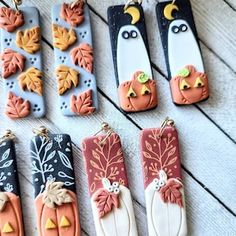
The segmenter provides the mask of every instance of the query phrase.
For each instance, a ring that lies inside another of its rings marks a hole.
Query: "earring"
[[[8,129],[5,134],[0,141],[0,158],[1,156],[0,167],[1,171],[0,178],[0,210],[1,226],[0,230],[3,234],[14,233],[18,235],[24,235],[24,230],[22,213],[20,197],[20,191],[18,177],[17,168],[17,164],[15,150],[14,138],[15,138],[14,134]]]
[[[6,96],[6,105],[5,112],[7,116],[13,119],[22,118],[30,116],[36,118],[43,117],[45,113],[45,108],[43,96],[42,63],[42,59],[40,50],[41,40],[39,21],[39,11],[34,7],[19,7],[23,1],[14,0],[15,5],[15,9],[11,8],[3,7],[0,8],[0,29],[1,39],[0,37],[2,64],[2,76],[4,79],[4,85]]]
[[[153,109],[158,105],[157,96],[156,83],[153,78],[153,74],[149,56],[149,50],[146,29],[144,14],[141,4],[141,0],[138,1],[128,1],[126,5],[118,5],[109,7],[108,12],[108,22],[109,26],[114,65],[118,90],[118,94],[121,108],[126,112],[137,112]]]
[[[79,116],[91,114],[98,110],[98,104],[96,80],[94,73],[94,65],[93,50],[91,26],[88,5],[82,0],[76,0],[70,4],[64,3],[59,5],[55,5],[52,10],[52,22],[53,40],[55,63],[55,72],[57,80],[57,90],[59,97],[60,108],[64,116],[80,115]]]
[[[76,192],[74,170],[73,165],[72,146],[70,136],[66,134],[51,134],[44,126],[39,129],[34,129],[35,137],[32,138],[31,143],[31,155],[33,180],[35,191],[35,202],[38,221],[38,230],[39,236],[48,236],[54,234],[54,235],[75,236],[80,235],[80,226],[78,208]]]
[[[141,133],[140,145],[141,147],[141,155],[143,171],[145,191],[146,206],[149,234],[154,236],[170,234],[173,235],[187,235],[186,211],[185,207],[184,198],[183,184],[181,172],[181,167],[178,136],[174,123],[174,121],[167,118],[160,128],[148,129],[144,129]]]
[[[200,48],[199,45],[197,33],[193,17],[190,1],[178,0],[177,2],[173,1],[165,2],[158,2],[156,9],[158,22],[168,71],[168,77],[171,89],[173,102],[178,105],[187,105],[206,100],[209,96],[209,92],[208,79],[205,70]]]
[[[97,235],[102,236],[111,235],[115,232],[116,235],[122,235],[123,232],[130,236],[134,236],[138,235],[136,225],[131,196],[128,183],[120,138],[107,123],[103,123],[102,128],[96,135],[83,140],[82,147],[86,170],[88,179],[90,196]],[[98,134],[102,132],[105,134]]]

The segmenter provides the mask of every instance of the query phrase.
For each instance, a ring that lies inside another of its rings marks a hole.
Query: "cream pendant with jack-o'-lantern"
[[[144,15],[143,9],[140,4],[136,3],[138,1],[130,1],[125,5],[110,6],[108,10],[108,20],[110,32],[114,64],[118,88],[118,92],[121,108],[126,112],[135,112],[149,110],[155,108],[157,105],[157,94],[156,83],[153,77],[153,75],[149,55],[149,50]],[[131,2],[135,2],[132,6]]]
[[[191,8],[190,1],[182,0],[175,1],[161,2],[157,4],[157,18],[161,35],[166,61],[168,72],[168,78],[169,78],[173,102],[178,105],[186,105],[195,103],[206,100],[209,96],[209,89],[207,76],[205,70],[197,35],[196,27],[195,26]]]

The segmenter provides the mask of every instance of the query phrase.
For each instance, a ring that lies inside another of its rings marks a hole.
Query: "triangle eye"
[[[12,225],[8,222],[4,224],[2,231],[2,233],[7,233],[5,234],[10,233],[14,232],[14,227],[13,229]]]
[[[180,86],[180,90],[186,90],[190,88],[190,86],[186,81],[184,78],[181,82]]]
[[[56,224],[54,222],[51,218],[48,218],[45,225],[45,229],[48,230],[54,229],[57,228]]]
[[[137,95],[133,89],[131,86],[126,96],[129,98],[133,98],[138,96]]]
[[[146,85],[143,85],[142,87],[141,94],[143,95],[147,95],[151,94],[150,88],[149,90]]]
[[[60,223],[60,225],[59,225],[61,228],[68,227],[71,225],[70,222],[66,216],[62,216]]]
[[[204,84],[201,78],[202,77],[198,77],[196,80],[195,84],[194,85],[195,88],[200,88],[204,86]]]

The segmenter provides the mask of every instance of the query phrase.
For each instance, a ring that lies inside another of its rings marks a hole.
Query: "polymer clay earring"
[[[35,201],[37,217],[38,230],[39,236],[81,236],[78,208],[76,193],[75,180],[73,165],[72,146],[70,136],[66,134],[52,134],[48,133],[47,128],[42,127],[38,130],[34,130],[36,136],[31,141],[31,150],[32,170],[33,180],[35,191]]]
[[[22,7],[19,11],[18,6],[23,1],[14,0],[16,8],[15,9],[4,7],[0,7],[0,30],[1,38],[0,36],[1,53],[2,75],[4,83],[6,102],[5,112],[7,116],[13,119],[22,118],[30,116],[36,118],[43,117],[45,114],[45,108],[43,95],[42,64],[42,60],[40,46],[41,39],[39,21],[39,11],[34,7]]]
[[[57,82],[57,91],[59,96],[60,108],[64,116],[80,115],[78,116],[93,114],[98,108],[98,103],[96,83],[96,79],[94,73],[94,67],[93,48],[91,26],[88,5],[82,0],[76,0],[70,4],[64,3],[59,5],[55,5],[52,10],[52,21],[53,41],[55,61],[55,71]]]
[[[82,144],[82,148],[89,185],[89,190],[93,214],[97,236],[123,235],[134,236],[138,236],[136,225],[131,196],[129,189],[121,143],[119,136],[111,129],[107,123],[103,123],[101,131],[105,131],[105,134],[98,135],[98,133],[94,136],[84,139]]]
[[[177,0],[175,4],[175,1],[159,2],[156,8],[158,22],[163,46],[165,55],[173,102],[178,105],[184,105],[193,104],[207,99],[209,95],[208,79],[206,74],[199,44],[198,37],[189,0]]]
[[[147,215],[148,223],[149,235],[154,236],[177,235],[185,236],[187,233],[186,212],[184,198],[184,194],[181,170],[181,163],[180,159],[178,135],[173,121],[167,118],[162,125],[161,128],[145,129],[141,132],[141,136],[140,140],[142,164],[143,169]]]
[[[0,229],[1,235],[24,236],[23,222],[21,205],[20,196],[20,192],[18,179],[17,166],[16,160],[15,147],[13,139],[15,137],[11,131],[7,130],[5,135],[1,138],[0,143]]]
[[[154,79],[150,60],[149,49],[144,14],[140,1],[128,1],[127,5],[118,5],[109,7],[108,12],[108,20],[114,65],[118,90],[118,94],[121,108],[126,112],[136,112],[148,110],[155,108],[157,105],[157,92],[156,83]],[[136,4],[131,5],[132,2]]]

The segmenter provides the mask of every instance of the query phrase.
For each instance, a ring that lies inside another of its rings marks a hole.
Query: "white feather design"
[[[95,224],[97,236],[138,236],[136,224],[135,219],[130,191],[129,189],[123,186],[120,186],[120,194],[119,198],[120,200],[120,204],[119,208],[116,208],[106,215],[101,219],[99,218],[98,213],[95,202],[94,201],[92,196],[91,200],[92,208]]]

